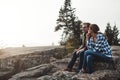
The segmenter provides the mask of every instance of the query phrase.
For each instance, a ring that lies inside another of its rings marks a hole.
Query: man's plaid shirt
[[[90,40],[87,41],[87,48],[92,50],[97,53],[102,53],[109,57],[112,57],[112,52],[110,47],[104,35],[100,33],[97,34],[97,40],[95,44],[92,36],[90,39]]]

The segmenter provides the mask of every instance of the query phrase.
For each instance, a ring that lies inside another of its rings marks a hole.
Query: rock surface
[[[12,51],[10,52],[14,52],[13,54],[11,53],[12,55],[15,54],[15,53],[19,52],[18,54],[19,55],[9,57],[7,56],[3,58],[0,59],[0,75],[1,73],[0,78],[0,80],[5,78],[2,77],[5,77],[6,79],[6,75],[9,75],[8,78],[11,74],[12,75],[25,70],[26,69],[37,66],[41,64],[50,63],[52,61],[56,61],[54,60],[62,58],[65,54],[66,55],[65,53],[66,51],[64,47],[60,46],[55,46],[57,47],[53,46],[55,47],[46,47],[45,49],[45,47],[41,49],[44,49],[44,51],[40,49],[40,51],[38,47],[36,48],[32,48],[28,49],[30,48],[23,49],[23,51],[22,51],[21,47],[19,51],[18,47],[17,49],[15,48],[16,49],[11,49],[12,50],[16,50],[14,51]],[[9,51],[11,50],[10,49],[9,50],[8,49],[5,51]],[[25,52],[24,53],[26,54],[21,53],[20,52]],[[8,73],[9,70],[9,74]],[[16,52],[15,51],[16,51],[18,51]]]
[[[61,59],[60,58],[56,59],[55,56],[51,56],[47,57],[47,59],[51,59],[49,58],[51,57],[52,60],[50,60],[45,64],[41,63],[41,65],[34,66],[30,67],[27,68],[22,70],[21,72],[19,71],[14,75],[10,78],[8,79],[4,79],[0,78],[0,80],[120,80],[120,46],[116,46],[112,47],[113,54],[114,58],[113,56],[113,62],[115,63],[106,63],[98,62],[100,63],[95,63],[95,72],[94,72],[91,74],[84,73],[84,74],[77,73],[76,74],[74,70],[72,72],[64,71],[62,70],[65,69],[67,65],[71,58],[67,58]],[[77,67],[78,63],[78,60],[75,64],[74,69],[78,68]],[[50,54],[46,52],[45,52],[44,54]],[[33,60],[37,60],[37,57],[36,55],[36,59]],[[27,60],[25,60],[25,62],[27,62]],[[61,53],[61,50],[57,50],[60,51]],[[24,60],[23,59],[22,63],[24,61]],[[39,54],[41,53],[36,53]],[[29,57],[30,58],[33,56]],[[45,58],[41,58],[43,59]],[[45,60],[41,60],[43,61]],[[53,52],[54,54],[54,51]]]
[[[78,74],[73,71],[74,72],[63,71],[63,70],[67,65],[67,64],[70,59],[71,58],[67,58],[65,59],[59,60],[54,62],[50,64],[43,64],[41,68],[40,66],[39,69],[34,69],[36,68],[30,69],[29,69],[30,71],[29,72],[27,71],[22,72],[15,75],[10,79],[8,80],[32,80],[30,79],[37,80],[116,80],[120,79],[120,73],[116,70],[118,69],[109,68],[109,69],[105,66],[107,65],[99,66],[98,71],[97,69],[94,73],[90,74],[79,74],[78,72]],[[104,63],[103,64],[112,65],[111,64],[105,63]],[[103,67],[105,68],[100,70],[100,66],[101,68]],[[99,64],[97,65],[100,65],[103,63]],[[44,73],[45,70],[45,75]],[[40,74],[35,74],[38,73]],[[77,63],[76,64],[77,66]],[[46,71],[47,70],[49,71]],[[44,75],[41,75],[42,74]]]

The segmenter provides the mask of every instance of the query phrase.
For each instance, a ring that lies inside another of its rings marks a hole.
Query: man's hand
[[[85,49],[83,48],[84,49],[79,48],[77,49],[75,49],[74,52],[76,52],[76,55],[83,51]]]
[[[80,49],[75,53],[77,54],[83,51],[85,49]]]
[[[80,49],[74,49],[74,52],[76,52]]]

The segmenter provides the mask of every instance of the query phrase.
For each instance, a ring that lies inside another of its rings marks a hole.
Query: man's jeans
[[[81,52],[76,55],[76,52],[73,52],[72,55],[71,61],[69,62],[67,68],[68,68],[72,69],[74,65],[77,58],[78,56],[79,58],[79,64],[78,69],[79,71],[82,67],[84,55],[84,51]]]
[[[91,50],[86,50],[84,54],[84,59],[82,68],[83,66],[84,69],[88,69],[88,73],[90,73],[90,75],[93,71],[92,67],[93,63],[93,61],[107,62],[111,60],[112,60],[112,58],[105,55],[106,54],[100,53],[96,53]]]

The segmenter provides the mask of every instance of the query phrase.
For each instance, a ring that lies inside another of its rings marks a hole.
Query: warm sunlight
[[[0,80],[120,80],[120,8],[120,0],[0,0]]]
[[[60,40],[62,32],[58,31],[59,32],[54,32],[54,29],[56,25],[56,20],[58,17],[59,11],[64,2],[64,0],[42,0],[0,0],[0,47],[5,47],[22,46],[23,44],[27,46],[34,46],[51,45],[53,44],[58,45],[58,43]],[[72,7],[76,8],[76,14],[79,18],[81,20],[85,22],[87,21],[92,23],[96,23],[101,27],[101,31],[104,32],[105,27],[108,21],[109,22],[113,25],[116,24],[117,26],[120,26],[120,23],[119,25],[120,17],[120,11],[118,10],[120,6],[118,0],[115,1],[111,0],[112,1],[106,0],[107,1],[102,0],[98,1],[95,0],[89,1],[88,0],[86,4],[86,0],[74,0],[76,1],[72,1]],[[109,5],[108,3],[106,7],[106,3],[109,1]],[[120,29],[120,27],[119,27],[119,31]]]
[[[59,0],[59,1],[54,0],[50,1],[45,1],[47,0],[42,1],[36,0],[37,1],[31,0],[1,0],[0,3],[0,47],[20,46],[24,45],[23,44],[27,46],[36,46],[47,45],[58,44],[58,43],[60,39],[60,33],[58,32],[55,33],[54,30],[54,28],[56,24],[56,20],[58,16],[60,6],[63,4],[63,1]]]

